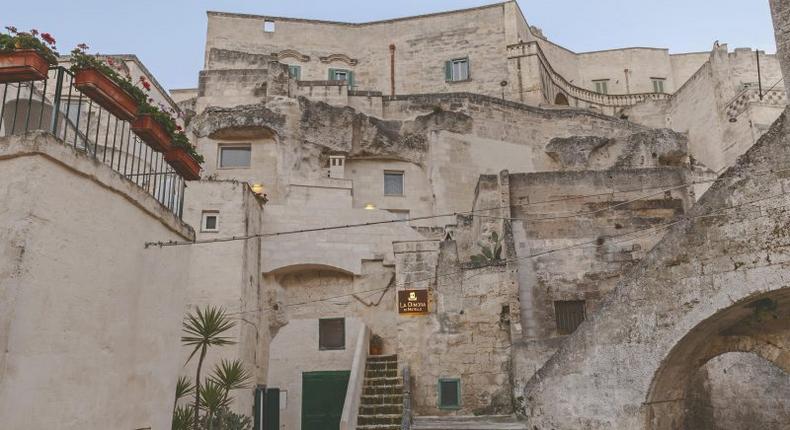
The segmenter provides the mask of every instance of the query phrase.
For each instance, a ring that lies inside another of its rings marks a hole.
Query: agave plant
[[[232,390],[247,388],[251,378],[251,374],[244,367],[241,361],[237,359],[233,361],[222,359],[221,362],[215,365],[212,376],[208,379],[217,384],[225,390],[225,399],[227,402],[229,393]]]
[[[473,255],[471,258],[472,263],[482,266],[485,265],[489,265],[501,261],[502,247],[501,239],[496,231],[494,231],[490,234],[488,243],[477,242],[481,249],[481,254]]]
[[[172,430],[193,430],[195,422],[193,413],[191,408],[184,406],[175,408],[173,413],[172,426]]]
[[[207,429],[212,430],[213,418],[220,409],[229,407],[230,402],[227,396],[227,391],[218,383],[208,378],[203,384],[203,386],[200,391],[200,400],[199,405],[205,412],[204,417],[207,423]]]
[[[224,309],[213,306],[209,306],[203,309],[199,308],[193,313],[188,314],[183,324],[183,331],[187,334],[181,338],[183,345],[194,347],[188,359],[187,364],[199,351],[199,357],[196,372],[196,378],[194,410],[194,421],[199,422],[199,410],[202,391],[200,379],[203,362],[210,346],[218,346],[231,345],[236,343],[232,338],[222,335],[235,326],[235,322],[231,320]]]
[[[183,398],[193,393],[195,388],[191,381],[185,376],[180,376],[177,382],[175,398],[173,407],[174,411],[176,410],[178,401]]]

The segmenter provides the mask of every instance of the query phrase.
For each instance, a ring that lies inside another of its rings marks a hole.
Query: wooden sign
[[[398,313],[402,315],[423,315],[428,313],[428,290],[424,289],[418,289],[416,290],[402,290],[398,291]]]

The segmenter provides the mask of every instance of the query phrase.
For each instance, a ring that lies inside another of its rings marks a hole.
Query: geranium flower
[[[42,39],[47,43],[52,46],[54,46],[56,42],[56,40],[48,33],[42,33],[41,36]]]
[[[77,45],[77,49],[78,48],[82,50],[86,50],[90,48],[89,47],[88,45],[84,43],[81,43]]]
[[[30,35],[31,34],[35,36],[39,34],[38,30],[34,29],[31,29],[30,31]]]
[[[6,26],[5,28],[11,33],[16,34],[18,31],[16,27],[12,26]]]

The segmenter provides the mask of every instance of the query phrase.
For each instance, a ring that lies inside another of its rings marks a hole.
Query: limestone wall
[[[169,428],[176,381],[182,363],[179,357],[179,339],[191,253],[189,248],[144,248],[145,241],[191,240],[194,232],[137,186],[110,170],[107,166],[43,133],[0,138],[0,325],[0,346],[4,352],[0,358],[0,427],[10,429],[39,428]]]

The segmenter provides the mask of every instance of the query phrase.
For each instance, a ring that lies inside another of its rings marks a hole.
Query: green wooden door
[[[302,401],[302,430],[338,430],[347,389],[350,371],[324,371],[320,372],[303,372]]]

